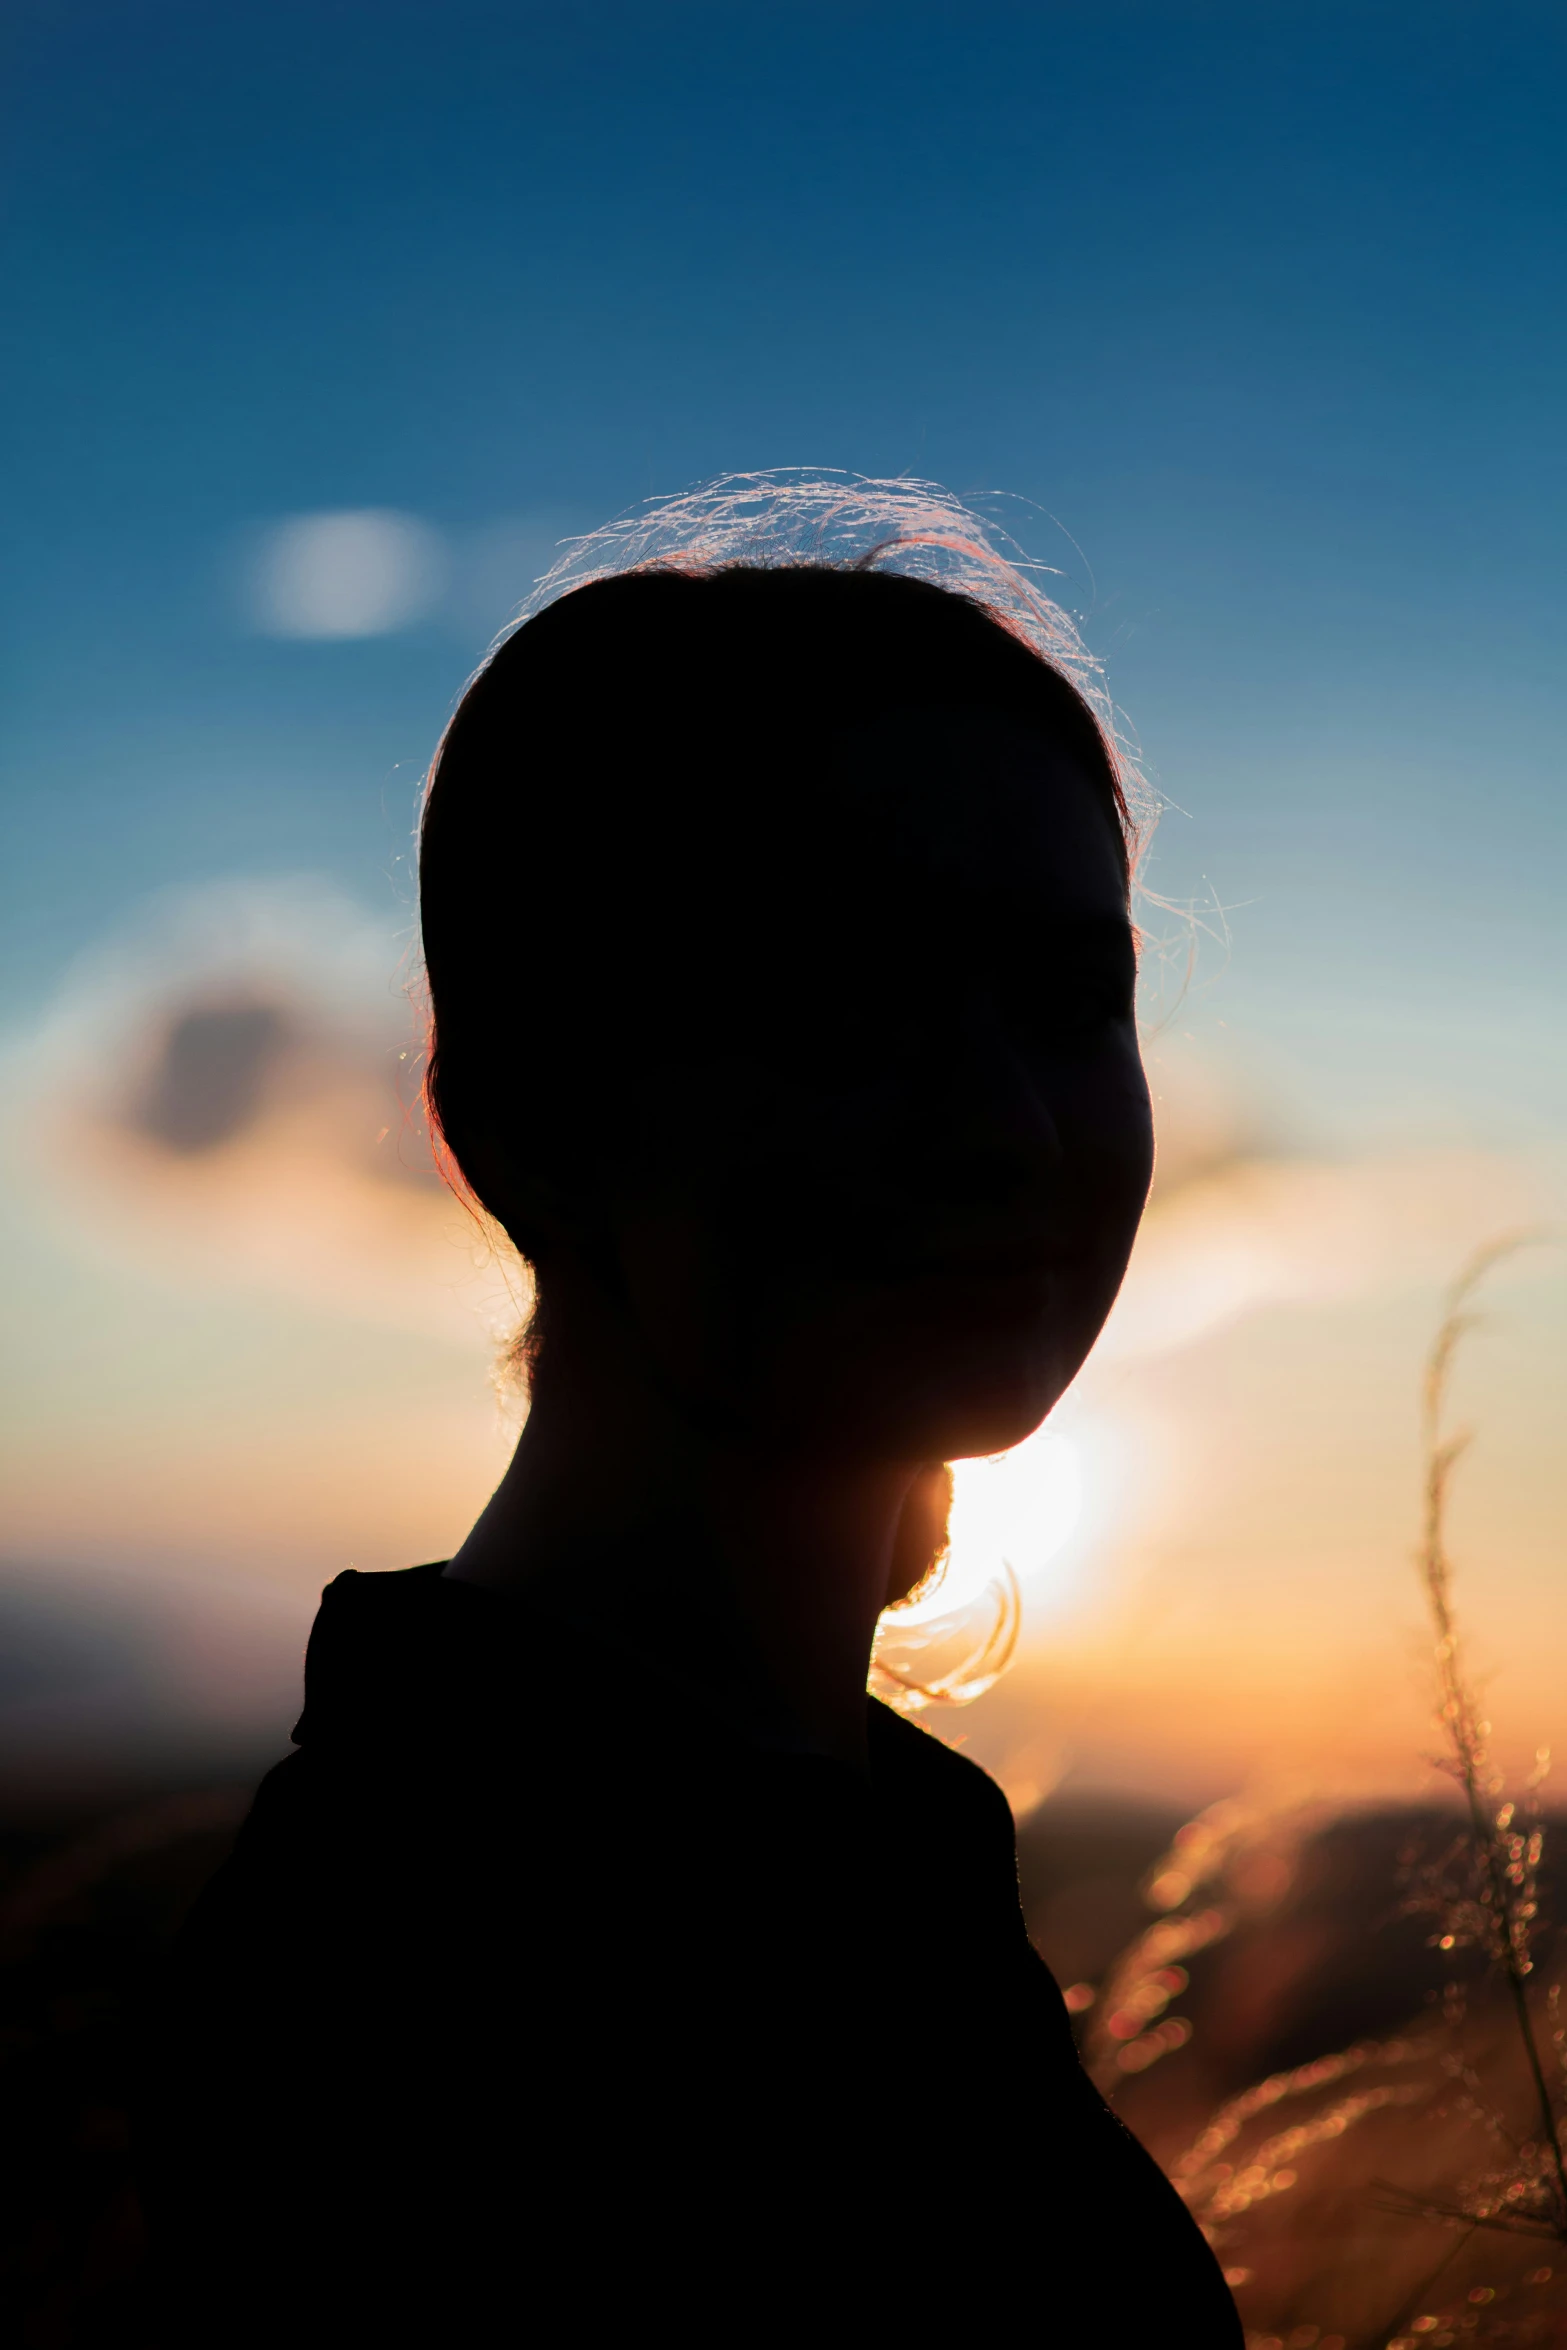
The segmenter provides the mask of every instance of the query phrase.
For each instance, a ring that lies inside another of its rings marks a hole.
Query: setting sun
[[[953,1463],[954,1496],[950,1522],[951,1547],[946,1571],[928,1595],[904,1611],[909,1621],[946,1614],[978,1597],[1009,1565],[1027,1597],[1038,1593],[1047,1569],[1077,1528],[1082,1512],[1082,1464],[1074,1439],[1047,1427],[1008,1453]]]

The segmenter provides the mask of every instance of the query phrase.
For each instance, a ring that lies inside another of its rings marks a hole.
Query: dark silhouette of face
[[[544,608],[501,645],[465,695],[435,763],[421,837],[421,905],[433,1014],[431,1109],[464,1175],[537,1268],[543,1314],[538,1403],[555,1380],[575,1419],[602,1417],[629,1364],[689,1426],[763,1447],[902,1463],[959,1458],[1012,1445],[1036,1427],[1083,1363],[1121,1280],[1150,1176],[1150,1113],[1135,1040],[1122,802],[1112,753],[1074,687],[982,607],[927,580],[813,565],[630,573],[589,583]]]
[[[1036,1427],[1076,1374],[1103,1324],[1123,1275],[1152,1172],[1151,1112],[1133,1024],[1134,952],[1123,871],[1102,782],[1042,726],[977,710],[906,708],[832,741],[819,775],[802,779],[798,820],[769,842],[765,886],[725,881],[640,972],[601,1073],[604,1105],[581,1198],[543,1265],[546,1307],[565,1252],[610,1289],[659,1385],[693,1424],[762,1444],[892,1458],[953,1459],[1010,1447]]]

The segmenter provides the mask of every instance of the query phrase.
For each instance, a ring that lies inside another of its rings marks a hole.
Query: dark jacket
[[[873,1702],[869,1774],[812,1755],[761,1748],[699,1714],[654,1724],[631,1676],[522,1604],[424,1569],[340,1576],[328,1589],[310,1642],[298,1749],[265,1780],[236,1849],[198,1906],[177,1955],[160,2058],[150,2203],[170,2340],[220,2350],[317,2342],[454,2346],[642,2340],[652,2332],[725,2345],[962,2321],[969,2339],[1114,2346],[1162,2340],[1229,2350],[1241,2332],[1212,2255],[1171,2189],[1082,2074],[1057,1988],[1023,1931],[1010,1811],[983,1771]]]

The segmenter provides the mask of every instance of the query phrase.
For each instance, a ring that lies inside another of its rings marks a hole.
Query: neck
[[[863,1765],[866,1749],[866,1678],[877,1619],[889,1596],[898,1527],[919,1464],[828,1462],[692,1433],[649,1382],[598,1358],[591,1367],[551,1338],[524,1430],[504,1479],[446,1570],[454,1577],[504,1589],[531,1590],[602,1638],[635,1647],[661,1686],[694,1690],[746,1732]]]

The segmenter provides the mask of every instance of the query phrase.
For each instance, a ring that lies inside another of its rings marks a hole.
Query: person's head
[[[420,890],[432,1014],[430,1111],[462,1176],[536,1270],[544,1381],[583,1296],[611,1311],[668,1400],[696,1427],[756,1444],[913,1460],[961,1458],[1014,1444],[1037,1425],[1081,1366],[1119,1286],[1151,1176],[1151,1124],[1134,1028],[1127,816],[1113,755],[1091,710],[1068,680],[970,597],[887,571],[794,564],[684,572],[665,566],[594,581],[552,602],[503,642],[468,690],[440,748],[424,815]]]

